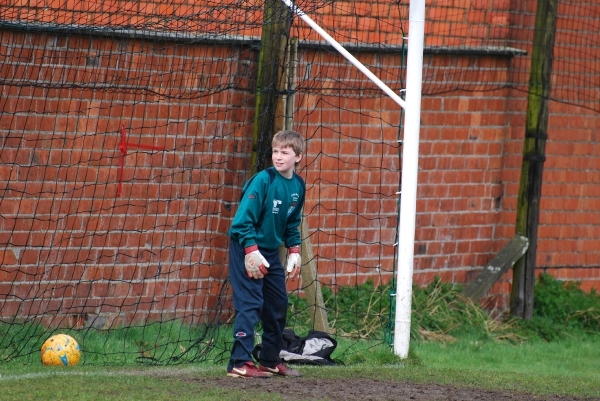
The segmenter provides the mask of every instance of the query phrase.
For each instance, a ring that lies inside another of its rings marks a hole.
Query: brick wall
[[[203,322],[229,306],[223,281],[227,263],[227,231],[241,185],[247,178],[251,144],[257,52],[251,44],[218,46],[166,41],[39,33],[5,30],[0,44],[2,89],[0,107],[1,162],[0,280],[1,316],[44,316],[48,324],[83,325],[99,315],[130,321],[174,317]],[[525,117],[529,57],[458,54],[425,56],[415,254],[415,283],[426,284],[437,274],[447,281],[463,283],[471,279],[513,236]],[[309,188],[305,212],[320,279],[326,285],[347,285],[373,278],[377,282],[389,282],[394,268],[398,191],[401,161],[397,144],[401,115],[398,106],[340,57],[322,50],[301,49],[297,72],[299,88],[295,97],[294,126],[307,137],[307,154],[299,169]],[[599,211],[600,148],[598,144],[598,74],[580,74],[594,69],[598,46],[588,46],[589,58],[569,50],[589,36],[564,23],[567,34],[557,36],[554,83],[558,96],[552,101],[541,208],[537,267],[564,279],[583,280],[583,289],[600,288]],[[438,1],[427,3],[427,45],[440,46],[512,46],[530,52],[534,6],[503,1]],[[0,16],[26,21],[77,23],[144,29],[153,25],[179,34],[208,25],[206,20],[174,18],[206,10],[207,5],[182,2],[175,6],[142,1],[116,10],[59,8],[47,2],[16,9],[17,2],[5,1],[0,5]],[[399,44],[408,30],[406,4],[336,2],[314,11],[315,19],[325,26],[339,26],[334,36],[342,42],[366,41]],[[257,34],[261,19],[257,9],[250,7],[219,14],[211,27],[237,34]],[[397,91],[403,86],[402,54],[362,53],[358,56]],[[509,272],[490,292],[487,305],[501,308],[507,305],[511,276]],[[132,145],[124,161],[121,198],[118,194],[121,155],[119,147],[122,124]],[[299,38],[318,40],[300,21],[292,29]],[[164,152],[135,149],[138,144],[164,147]],[[376,17],[397,14],[399,22],[393,25]],[[251,23],[242,30],[236,21],[242,16]],[[587,80],[580,91],[573,89],[576,79]],[[571,8],[563,4],[562,15],[572,15]],[[588,12],[598,12],[598,5],[589,5]]]
[[[139,41],[9,32],[2,48],[4,76],[15,78],[3,87],[2,107],[3,217],[1,228],[3,251],[0,291],[5,300],[0,310],[3,316],[37,317],[46,324],[58,325],[121,324],[156,318],[184,317],[192,323],[214,317],[216,308],[229,308],[227,287],[222,285],[226,274],[227,231],[242,184],[248,177],[254,96],[248,86],[254,84],[257,51],[241,47],[220,48]],[[339,57],[311,52],[301,55],[310,59],[311,68],[298,68],[304,86],[327,85],[331,95],[301,91],[296,98],[297,129],[306,134],[308,150],[300,171],[309,186],[306,213],[319,269],[328,285],[346,285],[374,278],[378,281],[389,281],[393,267],[398,179],[398,127],[401,115],[394,102],[379,95],[347,65],[340,68]],[[336,70],[364,94],[339,97],[335,74],[324,80],[324,71]],[[397,55],[380,59],[390,73],[402,67]],[[127,156],[121,153],[123,131],[128,145]],[[137,148],[142,145],[165,148],[161,150]]]
[[[591,93],[600,85],[597,62],[600,52],[597,42],[592,37],[597,27],[597,18],[600,8],[596,2],[581,2],[569,1],[559,4],[553,63],[552,86],[552,100],[549,104],[548,138],[545,149],[546,159],[544,166],[536,265],[539,272],[545,271],[561,279],[581,281],[583,290],[600,289],[600,236],[596,228],[600,215],[595,205],[598,200],[598,188],[600,149],[596,143],[598,135],[600,99]],[[515,210],[521,163],[522,142],[525,130],[524,111],[526,107],[526,96],[522,91],[529,78],[529,57],[519,57],[514,60],[509,80],[524,83],[511,90],[508,110],[509,122],[506,135],[503,175],[502,179],[505,189],[502,206],[503,212],[497,228],[499,235],[508,236],[514,233]],[[512,17],[514,27],[511,33],[511,44],[531,52],[532,30],[526,28],[527,24],[534,22],[535,4],[518,4],[519,14]],[[510,274],[497,288],[499,294],[510,288]]]
[[[3,297],[2,316],[42,316],[51,323],[72,324],[94,315],[118,312],[122,320],[146,319],[148,313],[193,316],[190,311],[211,311],[219,301],[226,256],[229,216],[222,200],[232,201],[247,173],[242,167],[250,146],[252,105],[245,86],[251,81],[246,64],[254,64],[255,53],[242,49],[218,49],[160,43],[11,32],[4,35],[2,73],[12,83],[3,85],[0,103],[2,138],[2,217],[0,233],[3,259],[0,271],[0,293]],[[129,154],[124,156],[120,149],[124,125]],[[163,147],[164,151],[138,149],[139,145]],[[117,195],[122,180],[122,197]]]

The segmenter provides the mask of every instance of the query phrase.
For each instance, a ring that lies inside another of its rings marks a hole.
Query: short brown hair
[[[272,140],[272,146],[291,147],[294,151],[296,155],[304,154],[305,147],[305,143],[304,139],[298,132],[291,130],[284,130],[276,133]]]

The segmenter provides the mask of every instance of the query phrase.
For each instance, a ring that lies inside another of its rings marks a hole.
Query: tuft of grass
[[[501,316],[493,317],[485,310],[468,298],[462,295],[462,286],[450,283],[444,283],[437,276],[427,287],[413,287],[411,338],[417,341],[430,341],[453,342],[459,337],[475,337],[481,340],[504,340],[517,343],[526,339],[514,330],[514,322]]]
[[[328,287],[322,287],[323,299],[326,307],[330,326],[336,335],[354,338],[365,339],[382,338],[382,329],[389,323],[390,303],[390,285],[374,286],[373,281],[370,280],[360,285],[339,287],[335,293]],[[288,325],[293,327],[296,332],[301,334],[309,331],[313,327],[306,300],[293,294],[289,296]]]
[[[533,318],[528,322],[503,314],[492,314],[462,294],[462,286],[451,283],[444,283],[438,276],[426,287],[413,286],[412,299],[411,336],[412,341],[432,341],[451,343],[461,338],[474,338],[480,341],[503,341],[515,344],[537,339],[549,341],[600,335],[600,296],[594,291],[586,292],[581,289],[579,282],[566,282],[560,281],[547,274],[541,274],[536,284]],[[326,287],[323,293],[332,331],[338,336],[365,339],[378,339],[390,325],[390,303],[392,288],[388,285],[375,287],[371,281],[358,286],[339,288],[336,294]],[[290,305],[288,319],[295,329],[308,331],[311,324],[306,301],[298,296],[290,296]]]

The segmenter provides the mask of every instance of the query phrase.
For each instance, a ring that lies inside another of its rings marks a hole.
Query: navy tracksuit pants
[[[271,250],[258,249],[269,263],[268,274],[261,279],[248,278],[244,264],[245,256],[244,248],[237,241],[230,240],[229,257],[229,277],[233,292],[233,300],[235,312],[234,330],[233,334],[234,340],[231,351],[231,356],[228,366],[228,370],[241,365],[247,361],[252,361],[251,353],[254,347],[254,333],[256,324],[262,320],[262,348],[260,353],[261,365],[271,367],[279,364],[281,360],[279,354],[283,345],[282,333],[285,327],[288,303],[288,299],[285,280],[285,271],[279,257],[279,249]]]

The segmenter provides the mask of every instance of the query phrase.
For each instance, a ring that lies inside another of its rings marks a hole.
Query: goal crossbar
[[[282,0],[285,4],[322,37],[341,54],[364,74],[374,83],[399,105],[404,109],[406,109],[406,102],[376,76],[363,64],[353,56],[342,46],[326,32],[314,21],[308,16],[297,6],[290,0]]]

